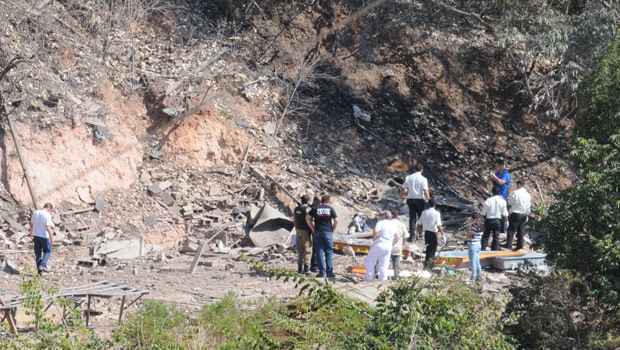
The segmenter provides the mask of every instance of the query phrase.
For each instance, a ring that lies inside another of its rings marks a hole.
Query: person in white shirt
[[[53,242],[53,236],[52,232],[54,225],[52,221],[51,214],[54,206],[50,203],[46,203],[42,209],[33,211],[31,220],[30,233],[33,237],[36,264],[38,273],[48,272],[48,264],[51,254],[51,249]]]
[[[409,210],[409,236],[408,241],[412,243],[416,232],[416,224],[425,208],[425,203],[430,197],[429,187],[427,178],[423,176],[423,166],[419,163],[413,166],[414,173],[406,177],[403,187],[406,193],[407,199],[407,203]]]
[[[399,234],[399,222],[395,220],[390,212],[387,211],[380,214],[382,218],[376,225],[373,231],[373,243],[365,260],[365,265],[366,271],[365,280],[370,281],[374,279],[377,273],[380,281],[387,281],[387,271],[389,267],[390,259],[390,254],[394,245],[394,241],[400,239]]]
[[[500,189],[494,186],[492,191],[493,195],[484,202],[481,214],[485,219],[485,229],[482,238],[481,247],[482,251],[486,250],[490,236],[492,235],[493,241],[491,247],[491,249],[495,251],[500,250],[499,239],[499,233],[504,231],[502,222],[507,218],[508,214],[507,207],[507,203],[501,195]]]
[[[424,210],[417,224],[418,229],[424,232],[425,243],[426,247],[425,256],[425,268],[432,268],[432,262],[435,256],[437,250],[439,239],[439,235],[444,235],[440,212],[435,209],[435,203],[433,199],[431,199],[428,204],[428,209]]]
[[[512,242],[516,231],[517,234],[517,241],[516,250],[523,249],[525,224],[531,212],[531,197],[524,185],[522,180],[517,180],[517,190],[511,193],[508,200],[509,212],[509,223],[506,248],[512,249]]]
[[[390,257],[394,274],[394,279],[398,279],[400,270],[400,261],[402,254],[403,247],[403,243],[404,239],[408,234],[406,225],[397,218],[399,214],[398,210],[393,210],[392,214],[399,227],[399,231],[398,238],[395,238]]]

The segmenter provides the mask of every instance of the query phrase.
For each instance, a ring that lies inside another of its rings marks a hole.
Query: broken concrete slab
[[[2,271],[6,273],[11,274],[17,275],[21,273],[14,263],[8,260],[4,260],[3,264]]]
[[[100,196],[96,196],[95,201],[95,210],[100,213],[106,208],[108,204],[104,197]]]
[[[277,244],[287,244],[290,240],[294,226],[293,221],[285,216],[277,210],[269,205],[265,205],[253,221],[256,223],[250,232],[249,236],[256,247],[264,247]]]
[[[93,256],[98,257],[104,257],[118,259],[132,259],[152,253],[161,251],[161,247],[156,245],[146,244],[140,239],[135,239],[131,240],[115,240],[103,242],[98,245],[94,248]]]
[[[159,195],[159,198],[163,204],[169,207],[172,207],[175,203],[175,199],[171,194],[167,192],[164,192]]]
[[[518,269],[521,265],[540,266],[545,264],[546,254],[539,253],[535,252],[529,252],[521,256],[516,256],[494,257],[492,263],[495,268],[502,270],[513,270]]]
[[[16,233],[25,232],[26,228],[21,224],[11,217],[7,216],[3,218],[7,223],[8,224],[10,229],[14,234]]]
[[[182,253],[184,254],[191,253],[195,253],[198,251],[199,247],[198,243],[195,241],[189,239],[185,239],[187,240],[184,240],[179,250],[181,254]]]

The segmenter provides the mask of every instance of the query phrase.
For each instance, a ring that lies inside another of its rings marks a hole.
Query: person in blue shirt
[[[496,163],[496,172],[491,174],[491,179],[493,182],[493,186],[498,189],[501,196],[507,201],[509,195],[511,184],[511,176],[504,160],[499,158]]]

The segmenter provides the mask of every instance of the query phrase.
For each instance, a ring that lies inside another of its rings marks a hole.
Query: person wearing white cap
[[[365,280],[370,281],[374,279],[377,274],[380,281],[387,281],[387,271],[389,267],[390,257],[395,240],[400,240],[400,222],[394,219],[391,213],[387,211],[380,214],[381,218],[377,223],[373,231],[373,243],[365,260],[365,265],[366,271]]]

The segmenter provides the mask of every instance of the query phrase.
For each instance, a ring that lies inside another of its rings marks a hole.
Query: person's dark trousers
[[[431,267],[434,258],[437,250],[438,245],[437,234],[434,232],[429,231],[425,231],[425,243],[426,247],[425,256],[425,267]]]
[[[313,272],[317,272],[319,268],[319,241],[317,232],[313,232],[315,233],[312,233],[312,249],[311,262],[310,271]]]
[[[498,219],[486,219],[485,222],[485,227],[484,232],[482,237],[481,248],[484,251],[488,245],[488,242],[491,235],[493,240],[491,250],[495,251],[500,249],[499,244],[499,234],[502,230],[501,228],[502,220]]]
[[[515,231],[517,234],[517,244],[516,248],[518,250],[523,248],[524,238],[524,230],[526,222],[527,216],[523,214],[511,213],[509,217],[509,224],[507,238],[507,242],[506,246],[508,249],[512,249],[512,242],[514,237]]]
[[[424,199],[407,199],[407,203],[409,210],[409,232],[410,234],[408,240],[410,242],[412,242],[416,234],[416,222],[420,217],[424,209],[425,203]]]
[[[394,273],[394,279],[399,279],[400,263],[401,256],[399,255],[391,255],[391,261]]]
[[[333,268],[333,232],[318,232],[319,254],[318,253],[319,274],[323,275],[326,273],[327,277],[334,277]]]
[[[42,237],[34,236],[34,250],[37,270],[40,274],[42,270],[46,270],[48,261],[51,255],[51,244],[50,240]]]

